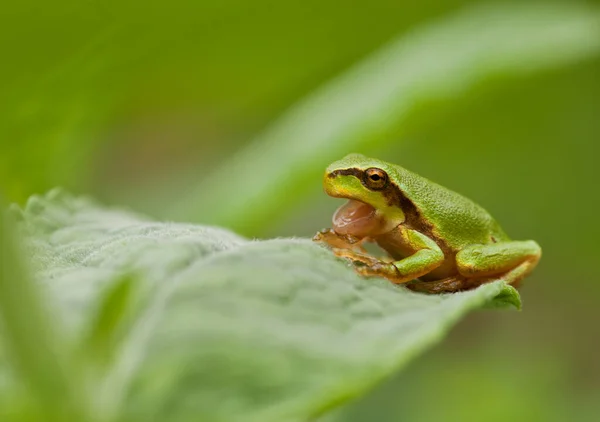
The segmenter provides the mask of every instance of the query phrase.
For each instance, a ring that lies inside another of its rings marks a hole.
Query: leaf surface
[[[45,197],[33,197],[21,213],[20,229],[38,280],[51,304],[60,314],[74,337],[88,338],[98,321],[110,321],[102,327],[119,326],[107,307],[113,300],[118,312],[131,300],[119,299],[119,282],[125,274],[135,274],[142,309],[128,326],[126,339],[117,343],[116,354],[96,391],[89,392],[106,402],[110,417],[148,421],[263,421],[307,420],[350,398],[357,397],[444,336],[465,312],[485,306],[520,306],[518,293],[500,280],[468,292],[437,296],[421,295],[378,279],[360,279],[347,263],[334,257],[329,251],[304,239],[247,240],[223,229],[186,224],[155,222],[128,212],[103,208],[84,198],[76,198],[56,190]]]

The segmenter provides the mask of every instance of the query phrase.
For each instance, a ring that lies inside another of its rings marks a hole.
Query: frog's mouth
[[[381,227],[382,223],[381,219],[378,215],[374,207],[358,200],[350,199],[347,203],[338,208],[334,214],[332,221],[335,232],[342,234],[349,234],[361,238],[378,233]]]

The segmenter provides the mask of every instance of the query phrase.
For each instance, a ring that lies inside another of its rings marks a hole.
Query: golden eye
[[[364,173],[364,183],[369,189],[378,190],[385,188],[387,185],[388,180],[388,176],[386,172],[378,168],[368,168]]]

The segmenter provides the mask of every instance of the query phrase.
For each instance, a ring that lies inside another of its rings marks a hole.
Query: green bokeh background
[[[474,4],[463,0],[386,1],[352,2],[335,0],[265,1],[85,2],[65,1],[53,2],[24,2],[4,6],[0,19],[0,45],[3,55],[0,70],[0,178],[2,193],[17,202],[58,185],[158,217],[168,218],[169,203],[187,197],[209,172],[219,171],[226,185],[229,157],[249,145],[250,140],[290,106],[395,37]],[[360,152],[395,162],[475,199],[496,216],[514,238],[538,240],[545,252],[541,264],[523,289],[523,312],[479,312],[464,320],[443,343],[363,399],[327,417],[345,421],[507,421],[599,420],[600,414],[600,312],[599,241],[600,57],[598,53],[549,70],[518,75],[496,75],[446,99],[420,103],[397,131],[387,134],[388,142],[366,145]],[[261,237],[308,236],[329,224],[330,215],[340,203],[323,195],[317,173],[307,175],[292,209],[275,204],[270,222],[247,227],[244,234]],[[206,223],[200,214],[187,219]],[[236,195],[235,184],[226,193]],[[272,162],[287,158],[273,155]]]

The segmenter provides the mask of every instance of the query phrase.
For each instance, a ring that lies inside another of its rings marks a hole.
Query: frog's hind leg
[[[439,280],[431,281],[417,281],[407,284],[408,288],[414,291],[433,294],[450,293],[472,289],[482,283],[482,281],[473,279],[468,279],[462,276],[459,275],[453,276]]]
[[[459,274],[435,281],[418,281],[408,284],[407,287],[414,291],[437,294],[442,293],[448,293],[473,289],[479,285],[499,279],[503,279],[514,287],[518,287],[521,280],[532,271],[537,264],[541,256],[541,250],[535,241],[511,241],[485,245],[472,245],[461,250],[456,256],[456,261]]]
[[[483,282],[498,278],[504,279],[509,284],[518,287],[519,282],[535,268],[541,256],[541,249],[535,241],[509,241],[483,245],[479,244],[468,246],[457,253],[456,258],[457,268],[461,276],[470,279],[479,279]]]

